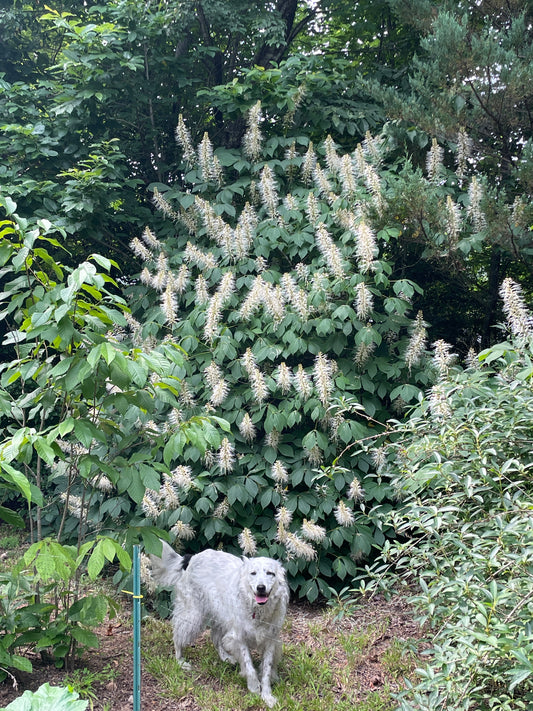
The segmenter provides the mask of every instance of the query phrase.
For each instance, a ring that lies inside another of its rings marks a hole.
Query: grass
[[[346,654],[350,666],[355,666],[362,661],[367,653],[368,648],[375,644],[387,631],[389,624],[389,620],[383,620],[378,623],[369,625],[364,629],[346,633],[341,633],[338,638],[340,643]]]
[[[110,664],[98,671],[92,671],[86,668],[76,669],[65,676],[64,684],[79,694],[80,698],[88,700],[92,702],[96,701],[98,697],[97,689],[98,685],[106,684],[114,680],[117,676],[117,671],[112,668]]]
[[[330,611],[313,612],[312,619],[303,618],[297,612],[289,614],[283,630],[284,652],[280,667],[280,681],[273,685],[273,693],[278,698],[277,711],[353,711],[391,711],[395,706],[393,693],[402,686],[402,678],[412,672],[415,659],[412,645],[389,635],[390,619],[386,617],[362,625],[347,615],[335,620]],[[184,654],[191,665],[191,670],[183,670],[172,657],[172,636],[170,623],[148,618],[143,629],[143,644],[144,668],[157,678],[164,688],[165,696],[176,702],[176,709],[180,708],[179,702],[199,706],[204,711],[243,711],[263,709],[264,705],[257,696],[249,693],[244,680],[233,666],[221,661],[206,634]],[[372,689],[374,679],[367,679],[369,673],[379,680]]]
[[[273,685],[273,693],[278,699],[276,711],[357,711],[391,711],[396,706],[394,693],[403,688],[405,678],[413,674],[417,658],[416,641],[409,642],[409,634],[416,635],[416,627],[409,623],[406,628],[401,626],[401,619],[410,620],[403,603],[399,600],[396,607],[384,601],[360,601],[356,604],[345,593],[326,607],[291,606],[282,633],[284,651],[279,671],[281,679]],[[207,634],[184,652],[192,668],[185,670],[174,660],[171,623],[150,617],[144,619],[142,635],[143,673],[149,673],[156,682],[158,697],[166,698],[176,711],[198,707],[205,711],[262,711],[265,707],[260,698],[248,692],[245,681],[233,666],[220,660]],[[109,666],[96,671],[81,668],[65,676],[64,681],[99,710],[111,711],[116,707],[113,699],[97,706],[99,693],[116,677],[120,680],[120,667],[115,671]],[[0,526],[0,570],[11,568],[25,542],[17,532],[4,532]],[[131,619],[127,614],[120,622],[125,629],[131,626]],[[113,591],[100,581],[103,590],[112,595]]]
[[[412,674],[416,666],[417,658],[415,641],[407,640],[393,639],[387,649],[383,652],[382,661],[383,666],[391,676],[397,679],[405,678]]]

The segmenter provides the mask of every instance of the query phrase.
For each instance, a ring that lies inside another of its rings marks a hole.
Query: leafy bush
[[[383,472],[391,482],[401,505],[385,519],[395,528],[400,540],[385,545],[374,581],[388,586],[393,566],[395,582],[420,585],[413,599],[420,611],[421,620],[429,625],[433,634],[427,667],[418,670],[419,682],[400,695],[400,708],[406,711],[414,709],[527,709],[533,702],[533,595],[530,588],[533,574],[533,527],[531,513],[533,506],[532,449],[533,421],[532,360],[533,332],[517,286],[507,279],[501,290],[514,338],[482,352],[469,369],[450,368],[450,353],[441,343],[435,355],[441,378],[405,424],[396,423],[392,443],[384,449]]]
[[[144,520],[134,516],[136,503],[142,502],[146,487],[158,486],[162,470],[167,471],[159,456],[169,435],[175,433],[182,443],[216,446],[222,438],[216,422],[205,416],[174,424],[165,434],[154,432],[152,418],[162,418],[176,405],[184,358],[183,350],[170,340],[148,350],[127,346],[107,335],[110,329],[127,324],[128,310],[116,281],[108,274],[117,265],[96,254],[76,268],[66,268],[51,257],[46,248],[50,243],[59,246],[53,235],[57,230],[45,220],[33,225],[15,214],[16,206],[10,199],[0,200],[9,216],[0,226],[2,275],[4,283],[2,317],[8,325],[4,346],[8,356],[1,367],[0,411],[6,424],[0,451],[0,474],[7,487],[24,494],[30,506],[34,540],[56,532],[58,538],[82,546],[88,533],[93,539],[96,533],[125,537],[128,522],[132,524],[128,546],[141,536],[149,546],[157,537]],[[14,518],[9,507],[0,508],[0,516]],[[125,525],[121,528],[115,523],[122,517]]]
[[[12,668],[31,672],[32,666],[28,659],[17,654],[17,650],[31,648],[47,660],[52,661],[58,666],[69,665],[75,656],[90,648],[98,647],[98,637],[91,629],[102,623],[108,614],[114,615],[117,605],[112,599],[101,593],[97,595],[85,594],[81,581],[83,571],[92,580],[96,579],[107,561],[119,560],[124,570],[131,568],[130,558],[117,542],[106,537],[96,541],[90,541],[84,544],[79,551],[73,546],[63,546],[50,538],[31,545],[12,572],[0,574],[0,623],[3,633],[0,643],[0,679],[5,677],[8,669]]]
[[[292,588],[312,600],[356,573],[358,562],[384,543],[393,530],[381,527],[377,512],[391,507],[391,486],[376,473],[372,451],[349,458],[355,441],[374,441],[384,429],[381,423],[418,396],[433,377],[424,364],[426,330],[422,314],[411,314],[411,303],[420,289],[395,268],[395,254],[403,229],[395,215],[407,224],[412,205],[389,205],[389,197],[399,201],[398,178],[380,164],[386,149],[381,139],[370,137],[351,154],[340,155],[330,137],[316,149],[305,137],[262,137],[261,105],[257,104],[250,111],[242,150],[213,149],[207,134],[196,148],[181,117],[175,134],[183,152],[183,178],[180,184],[154,186],[154,201],[167,220],[157,235],[149,228],[130,245],[143,264],[140,281],[130,288],[130,304],[136,321],[129,321],[130,335],[139,342],[175,338],[187,353],[181,384],[179,418],[212,411],[232,425],[220,448],[203,457],[185,446],[174,461],[173,435],[163,459],[173,474],[170,481],[146,495],[143,510],[161,528],[168,528],[191,550],[221,545],[250,554],[257,550],[286,559]],[[446,175],[435,142],[430,180],[416,172],[417,192],[432,216],[424,219],[424,233],[435,235],[435,249],[441,251],[464,235],[462,247],[469,248],[473,227],[434,175]],[[450,209],[454,214],[453,236],[448,221]]]
[[[6,356],[1,367],[0,414],[4,427],[0,450],[1,502],[0,517],[16,525],[30,524],[30,538],[35,541],[22,558],[17,574],[2,577],[0,664],[3,670],[32,668],[16,651],[28,645],[61,665],[77,653],[98,643],[91,628],[102,621],[110,608],[106,597],[85,595],[79,582],[84,571],[94,580],[106,564],[119,560],[121,578],[132,565],[127,550],[141,538],[148,550],[156,553],[162,531],[155,530],[135,511],[148,486],[159,486],[164,434],[154,432],[149,419],[156,413],[161,415],[177,402],[180,370],[184,357],[181,348],[169,341],[147,351],[126,347],[106,334],[111,327],[126,324],[127,309],[116,281],[108,274],[115,264],[96,254],[76,268],[66,268],[51,257],[46,247],[59,245],[53,234],[58,231],[44,219],[34,224],[16,214],[16,205],[10,198],[0,198],[8,218],[0,223],[0,260],[3,285],[1,318],[7,325],[3,346]],[[219,445],[221,437],[217,424],[227,425],[204,416],[178,422],[167,434],[178,434],[182,445]],[[55,533],[56,539],[44,537]]]
[[[52,687],[46,682],[35,692],[25,691],[22,696],[16,699],[1,711],[85,711],[89,702],[85,700],[79,700],[79,695],[75,692],[65,688],[59,687]]]

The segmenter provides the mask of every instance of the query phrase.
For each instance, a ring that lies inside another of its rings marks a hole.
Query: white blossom
[[[244,528],[242,532],[239,535],[238,539],[239,545],[243,552],[247,556],[254,556],[257,551],[257,546],[256,541],[252,533],[249,528]]]
[[[304,560],[311,561],[316,558],[316,551],[311,545],[292,532],[286,532],[286,536],[284,542],[285,545],[289,554],[297,558],[303,558]]]
[[[330,397],[334,387],[334,382],[332,376],[334,368],[333,369],[332,363],[323,353],[319,353],[315,358],[313,373],[314,384],[320,400],[323,406],[326,407],[329,403]]]
[[[532,333],[532,319],[526,307],[520,285],[508,277],[502,283],[500,290],[500,295],[503,301],[503,309],[510,329],[513,334],[520,337],[529,337]]]
[[[439,146],[436,138],[433,138],[431,148],[427,155],[426,166],[428,177],[431,183],[438,182],[442,169],[442,165],[444,153],[443,148]]]
[[[184,157],[187,163],[192,166],[196,164],[196,155],[189,132],[184,122],[182,114],[180,114],[178,118],[178,124],[175,133],[176,140],[182,149]]]
[[[324,540],[326,536],[326,529],[319,525],[317,525],[315,521],[311,520],[304,519],[302,525],[302,535],[308,540],[315,542],[320,542]]]
[[[276,460],[273,464],[271,468],[271,475],[274,480],[277,484],[284,484],[288,482],[288,473],[286,468],[284,464],[280,460]]]
[[[325,226],[321,222],[318,226],[315,233],[317,245],[326,263],[328,269],[334,277],[341,278],[345,277],[345,271],[342,256],[340,251],[333,241]]]
[[[373,294],[364,282],[359,282],[356,286],[356,298],[355,305],[357,318],[362,321],[366,321],[372,312],[373,308]]]
[[[172,480],[178,487],[187,491],[193,484],[191,467],[186,465],[178,465],[175,469],[171,471],[171,476]]]
[[[178,520],[175,525],[171,527],[170,532],[175,535],[178,539],[183,540],[191,540],[195,537],[195,533],[193,528],[187,523],[185,523],[180,520]]]
[[[340,500],[334,512],[335,517],[338,523],[343,526],[348,527],[354,524],[355,518],[352,510],[347,506],[343,500]]]
[[[256,429],[249,414],[246,412],[238,426],[240,434],[246,442],[250,443],[255,440],[256,434]]]
[[[235,458],[234,448],[226,436],[222,440],[218,453],[218,464],[221,471],[226,474],[232,471],[233,469]]]
[[[261,107],[261,102],[259,101],[248,111],[247,125],[247,129],[243,138],[243,144],[245,155],[255,161],[257,161],[261,158],[262,142],[262,137],[260,129],[260,123],[262,118]]]
[[[298,364],[298,366],[294,374],[293,380],[294,386],[300,396],[303,400],[307,400],[311,395],[313,390],[313,386],[309,375],[303,368],[302,364]]]

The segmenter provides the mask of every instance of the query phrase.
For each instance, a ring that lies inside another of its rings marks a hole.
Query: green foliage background
[[[1,372],[0,516],[14,525],[27,525],[37,547],[26,561],[73,596],[62,632],[48,647],[60,662],[91,642],[79,580],[84,569],[93,577],[118,558],[117,580],[128,574],[130,545],[140,540],[152,553],[169,530],[193,551],[208,545],[250,552],[255,548],[286,560],[294,590],[311,600],[344,586],[378,550],[395,551],[397,568],[405,578],[401,546],[418,550],[412,563],[424,592],[419,599],[436,621],[447,619],[435,657],[452,680],[430,671],[404,707],[452,703],[492,708],[496,702],[482,673],[477,688],[457,691],[452,682],[465,655],[497,673],[502,706],[528,702],[530,663],[509,641],[516,632],[527,650],[530,629],[512,627],[509,609],[524,617],[531,611],[520,572],[531,567],[521,497],[527,500],[528,433],[529,344],[502,344],[500,286],[510,277],[531,295],[532,153],[531,3],[385,0],[366,2],[279,0],[268,5],[237,0],[61,2],[48,6],[18,0],[0,5],[0,152],[2,365]],[[3,581],[8,605],[0,662],[6,668],[25,665],[16,648],[60,609],[11,614],[32,606],[30,572],[22,567],[19,579]],[[466,365],[483,349],[484,371],[460,371],[450,387],[442,380],[447,341]],[[514,570],[501,522],[520,563],[516,583],[478,566],[489,542],[502,570]],[[483,436],[493,415],[521,451],[514,459],[504,446],[486,452]],[[458,510],[466,532],[475,521],[470,558],[455,525]],[[456,635],[466,622],[481,625],[463,648]],[[456,586],[488,574],[491,583],[459,594]],[[457,592],[457,607],[440,608],[436,598]],[[431,411],[438,401],[451,407],[448,422]],[[440,509],[443,494],[457,501],[457,510]],[[422,480],[403,472],[404,455]],[[260,100],[262,118],[249,118]]]

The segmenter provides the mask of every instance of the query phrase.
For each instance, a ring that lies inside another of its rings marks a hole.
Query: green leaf
[[[91,422],[85,419],[76,419],[74,425],[74,433],[82,445],[88,449],[90,449],[94,440],[100,441],[104,443],[106,442],[106,438],[103,432]]]
[[[0,476],[4,478],[4,480],[9,482],[21,492],[29,503],[32,501],[32,492],[29,480],[20,472],[6,462],[0,461]]]
[[[179,457],[180,457],[187,442],[187,438],[181,429],[171,435],[166,444],[163,451],[163,458],[166,465],[170,466],[171,462]]]
[[[48,465],[52,465],[56,457],[56,454],[54,450],[48,443],[45,438],[39,436],[34,439],[34,446],[37,453]]]
[[[104,540],[99,540],[89,558],[87,565],[87,572],[90,578],[94,581],[99,576],[105,564]]]
[[[68,611],[70,620],[81,623],[82,625],[95,626],[99,625],[105,618],[109,608],[107,598],[103,595],[86,595],[72,604]]]
[[[7,216],[11,215],[15,213],[17,209],[17,203],[8,196],[0,196],[0,204],[5,210]]]
[[[98,635],[91,631],[81,627],[73,627],[70,633],[73,638],[80,644],[85,647],[94,648],[99,648],[99,640]]]
[[[25,521],[19,514],[12,510],[4,506],[0,505],[0,519],[7,523],[7,524],[16,528],[23,529],[25,528]]]

